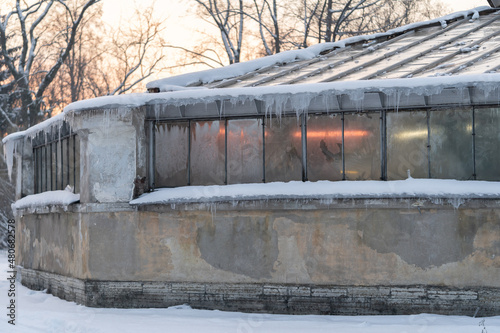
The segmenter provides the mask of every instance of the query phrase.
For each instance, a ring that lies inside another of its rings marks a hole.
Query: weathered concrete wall
[[[127,202],[132,198],[133,184],[136,173],[137,143],[141,141],[137,139],[137,129],[138,119],[142,114],[128,108],[102,110],[94,112],[85,111],[73,125],[77,128],[85,128],[77,133],[82,137],[81,144],[81,184],[87,184],[87,186],[81,186],[81,202],[88,203]]]
[[[429,202],[419,210],[413,206],[414,199],[349,200],[325,202],[312,200],[224,203],[215,205],[187,204],[173,208],[169,206],[142,207],[138,210],[126,206],[74,206],[80,212],[27,214],[17,217],[19,228],[20,265],[32,269],[47,271],[79,278],[114,281],[183,281],[196,282],[320,284],[376,286],[381,285],[434,285],[460,287],[500,287],[500,202],[495,200],[469,200],[457,208],[445,202],[434,204]]]
[[[64,276],[81,278],[85,278],[88,274],[88,270],[87,266],[89,243],[87,227],[81,224],[80,213],[70,211],[66,212],[55,208],[52,213],[48,210],[39,214],[25,214],[16,216],[16,224],[18,232],[16,232],[16,261],[18,265],[36,270],[59,274]]]
[[[472,315],[476,307],[481,307],[486,315],[500,315],[500,200],[451,200],[393,199],[345,199],[341,200],[281,200],[230,202],[213,204],[186,204],[133,207],[126,204],[79,204],[70,206],[68,211],[55,207],[33,211],[17,211],[17,260],[22,269],[23,283],[35,289],[49,289],[56,295],[92,306],[131,307],[165,306],[188,302],[196,307],[232,310],[267,311],[279,313],[331,313],[360,314],[434,312]]]

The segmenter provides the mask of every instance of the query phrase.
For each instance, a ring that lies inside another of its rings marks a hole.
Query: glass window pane
[[[262,119],[242,119],[240,120],[232,120],[228,121],[228,137],[227,141],[228,167],[228,184],[247,183],[253,183],[262,182],[263,176],[263,155],[262,132]]]
[[[200,121],[191,123],[191,185],[219,185],[224,184],[225,174],[225,130],[223,121]]]
[[[80,136],[76,135],[72,138],[74,138],[75,146],[75,164],[74,168],[75,176],[75,185],[74,183],[75,189],[75,193],[79,193],[80,191],[80,142],[79,137]]]
[[[431,177],[442,179],[454,179],[463,180],[472,179],[473,171],[472,142],[472,111],[468,109],[455,110],[431,111],[430,116],[430,124],[431,152],[430,156],[431,168]]]
[[[476,171],[478,180],[491,180],[500,181],[500,130],[500,108],[493,108],[489,109],[475,109],[475,123],[476,141],[475,145],[476,149]]]
[[[55,142],[55,151],[57,158],[56,170],[56,174],[57,190],[61,190],[62,188],[62,165],[61,158],[62,160],[61,147],[61,143],[62,142],[59,141]]]
[[[410,170],[412,178],[428,178],[428,161],[427,144],[428,140],[427,115],[427,111],[405,112],[400,111],[387,113],[387,171],[389,180],[398,180],[407,178],[407,170]]]
[[[189,131],[188,122],[178,122],[167,124],[163,123],[156,126],[155,131],[155,186],[160,187],[165,187],[186,186],[188,183],[188,138]]]
[[[69,183],[73,188],[74,191],[75,172],[74,174],[74,170],[74,143],[74,136],[70,136],[68,139],[69,151],[68,157],[69,171]]]
[[[49,143],[50,163],[51,185],[51,190],[56,190],[56,143],[54,142],[50,144]]]
[[[334,180],[342,180],[342,124],[341,115],[313,115],[308,117],[307,126],[307,149],[308,179],[311,181],[326,180],[336,181]]]
[[[63,155],[62,163],[63,161],[62,170],[63,181],[62,184],[62,189],[65,189],[66,187],[69,183],[69,172],[68,174],[69,168],[69,161],[68,140],[67,138],[63,140],[61,140],[62,150],[62,157]]]
[[[40,191],[39,187],[40,183],[40,169],[39,152],[39,148],[35,148],[34,150],[33,148],[34,170],[34,191],[35,193],[39,193]]]
[[[295,117],[284,117],[280,118],[266,119],[265,156],[266,182],[283,181],[302,180],[302,156],[301,133],[300,121]]]
[[[41,161],[40,165],[41,167],[41,175],[40,179],[41,185],[41,192],[45,191],[48,189],[46,188],[47,182],[47,167],[46,169],[47,164],[46,163],[47,159],[45,146],[42,146],[40,149]]]
[[[379,112],[370,113],[346,114],[344,118],[344,141],[345,145],[344,149],[345,157],[346,180],[380,180],[381,174],[380,139],[380,116]]]

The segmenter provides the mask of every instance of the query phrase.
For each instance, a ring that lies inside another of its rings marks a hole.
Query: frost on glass
[[[70,165],[70,183],[74,189],[74,193],[79,193],[80,189],[80,143],[79,138],[76,134],[70,137],[70,153],[69,157]]]
[[[432,178],[465,180],[473,178],[472,131],[472,110],[468,109],[449,109],[440,111],[442,110],[431,111],[430,116],[430,141],[431,149],[430,156],[431,168],[430,172]]]
[[[199,121],[191,123],[191,185],[220,185],[224,184],[225,178],[225,134],[224,121]]]
[[[227,149],[228,167],[228,184],[249,183],[253,183],[262,182],[263,178],[263,166],[262,119],[239,119],[237,120],[228,120],[228,127]]]
[[[160,187],[165,187],[186,186],[188,183],[188,154],[189,128],[188,122],[175,122],[177,123],[164,124],[166,123],[157,124],[155,131],[155,186]]]
[[[45,191],[62,190],[69,184],[75,193],[79,193],[80,179],[80,142],[78,136],[72,134],[71,136],[55,141],[47,143],[41,146],[34,148],[33,154],[35,173],[35,192],[40,193]]]
[[[70,178],[69,171],[69,140],[67,139],[63,139],[62,141],[61,139],[62,151],[62,157],[63,155],[62,164],[62,188],[60,189],[64,189],[69,183],[69,176]]]
[[[427,146],[428,140],[427,111],[405,112],[401,111],[387,113],[387,169],[388,179],[393,180],[407,179],[407,171],[409,170],[413,178],[428,178],[428,159]]]
[[[40,193],[46,191],[47,179],[46,174],[47,176],[47,169],[45,160],[46,156],[45,146],[40,146],[42,147],[35,148],[33,154],[34,154],[35,168],[35,193]]]
[[[344,131],[345,175],[347,180],[379,180],[381,176],[380,131],[380,115],[378,111],[373,113],[345,114],[344,119]]]
[[[334,180],[342,180],[342,123],[340,115],[314,115],[308,117],[307,124],[307,152],[308,178],[311,181],[326,180],[336,181]]]
[[[57,162],[56,156],[57,148],[57,142],[53,142],[49,144],[49,150],[51,158],[50,172],[51,176],[51,189],[53,190],[57,190]]]
[[[301,127],[297,117],[282,117],[278,118],[266,119],[265,154],[265,162],[266,182],[301,180],[302,176]]]
[[[489,180],[500,181],[500,108],[488,108],[486,109],[475,109],[475,130],[476,134],[475,138],[476,158],[476,172],[478,180]]]

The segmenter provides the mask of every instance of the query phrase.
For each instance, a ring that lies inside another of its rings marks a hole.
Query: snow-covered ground
[[[8,325],[7,308],[9,303],[8,292],[9,286],[7,270],[7,256],[4,251],[0,255],[0,307],[4,312],[0,318],[0,332],[70,332],[74,333],[89,332],[97,333],[102,332],[162,332],[173,333],[178,332],[187,333],[194,332],[241,333],[264,332],[297,332],[306,333],[310,332],[391,333],[413,332],[424,333],[463,333],[500,333],[500,317],[477,318],[454,316],[443,316],[424,314],[408,316],[359,316],[355,317],[337,316],[300,316],[234,313],[217,311],[195,310],[183,305],[166,309],[102,309],[88,308],[68,302],[42,292],[30,290],[16,283],[16,326]]]

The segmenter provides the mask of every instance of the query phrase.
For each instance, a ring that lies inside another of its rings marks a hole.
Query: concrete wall
[[[40,214],[24,214],[21,216],[16,216],[16,222],[19,230],[16,234],[16,260],[18,264],[24,267],[36,270],[48,272],[70,277],[85,278],[88,274],[87,259],[89,246],[87,228],[81,224],[80,215],[78,212],[67,212],[57,209],[52,213],[47,212]]]
[[[427,286],[457,289],[500,288],[500,200],[466,200],[457,208],[453,200],[426,201],[419,211],[413,204],[417,199],[348,199],[336,200],[249,201],[236,203],[190,204],[133,208],[125,204],[108,204],[76,205],[67,213],[52,207],[52,212],[18,212],[18,264],[28,270],[41,271],[88,281],[111,281],[122,285],[122,293],[127,294],[127,283],[134,281],[141,283],[193,283],[201,285],[220,283],[231,285],[252,284],[279,286],[297,285],[307,288],[326,286],[398,287]],[[500,293],[498,303],[500,312]]]
[[[123,108],[119,109],[100,110],[95,112],[86,111],[76,116],[74,126],[81,137],[81,202],[88,203],[128,202],[132,199],[133,183],[137,172],[144,172],[146,163],[145,150],[140,148],[147,146],[143,143],[145,139],[144,128],[144,114],[140,108],[136,109]]]

